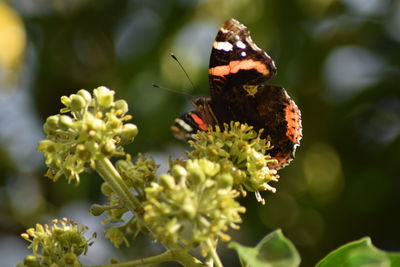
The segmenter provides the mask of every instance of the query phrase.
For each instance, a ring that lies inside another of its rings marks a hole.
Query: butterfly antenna
[[[152,85],[153,87],[161,89],[172,92],[185,95],[186,96],[191,97],[193,96],[184,92],[172,89],[162,86],[152,83]]]
[[[181,69],[182,69],[190,83],[191,83],[193,89],[195,90],[195,88],[194,83],[193,83],[185,69],[180,62],[176,56],[172,53],[170,55],[179,65]]]

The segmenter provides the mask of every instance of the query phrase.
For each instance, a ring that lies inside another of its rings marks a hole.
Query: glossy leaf
[[[349,267],[374,267],[399,266],[400,260],[400,253],[388,253],[375,247],[372,243],[369,237],[365,238],[351,242],[340,247],[329,254],[322,260],[317,264],[317,267],[329,267],[333,266],[338,267],[344,266]]]
[[[255,248],[243,246],[235,242],[230,242],[229,247],[236,250],[239,256],[242,266],[261,267],[292,267],[299,266],[301,260],[299,255],[296,249],[290,240],[289,240],[283,235],[281,230],[277,230],[264,237]]]

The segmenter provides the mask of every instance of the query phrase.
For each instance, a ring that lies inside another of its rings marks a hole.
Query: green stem
[[[99,173],[103,180],[107,182],[111,188],[118,196],[123,202],[130,211],[141,221],[142,225],[148,229],[152,233],[154,232],[143,222],[142,218],[138,213],[138,211],[142,211],[143,207],[139,201],[132,193],[126,185],[119,173],[108,158],[103,158],[95,161],[95,170]],[[174,260],[179,262],[185,266],[203,266],[203,264],[197,259],[191,255],[185,250],[181,247],[175,245],[167,244],[162,244],[169,250],[162,254],[171,253]],[[123,266],[131,266],[129,265],[120,265]]]
[[[158,255],[145,258],[121,263],[103,265],[89,266],[92,267],[132,267],[147,264],[145,265],[154,264],[159,264],[165,262],[172,261],[176,261],[180,263],[184,266],[203,267],[205,266],[199,261],[195,262],[191,261],[183,261],[180,259],[176,259],[180,257],[181,251],[178,251],[170,250]]]
[[[208,239],[206,243],[209,249],[209,251],[213,260],[214,260],[215,264],[216,267],[223,267],[223,265],[217,253],[216,252],[215,248],[212,243],[210,239]]]
[[[120,175],[111,162],[108,158],[103,158],[96,161],[95,164],[96,171],[100,174],[104,181],[108,183],[112,189],[124,203],[129,210],[136,215],[139,210],[142,210],[142,206],[138,199],[132,194]]]
[[[167,251],[163,253],[158,255],[136,260],[120,263],[105,265],[101,265],[91,266],[94,267],[130,267],[147,264],[159,264],[163,262],[172,261],[174,260],[172,251]]]

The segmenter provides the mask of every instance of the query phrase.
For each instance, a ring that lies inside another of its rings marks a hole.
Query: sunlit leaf
[[[377,249],[372,243],[369,237],[365,238],[351,242],[340,247],[329,254],[322,260],[317,264],[317,267],[333,267],[331,266],[339,267],[343,266],[350,267],[380,267],[399,266],[400,260],[400,253],[388,253],[384,251]]]
[[[230,242],[229,247],[236,250],[239,256],[242,266],[261,267],[290,267],[299,266],[301,260],[299,255],[296,249],[290,240],[289,240],[283,235],[281,230],[277,230],[264,237],[255,248],[243,246],[235,242]]]

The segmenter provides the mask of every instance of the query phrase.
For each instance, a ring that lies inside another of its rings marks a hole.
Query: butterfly
[[[272,58],[252,41],[249,30],[242,24],[234,19],[229,19],[220,28],[212,45],[209,67],[209,81],[211,98],[199,97],[192,102],[194,109],[177,118],[171,128],[174,135],[180,139],[190,139],[192,135],[198,131],[206,131],[209,125],[213,126],[218,125],[222,128],[224,123],[235,121],[253,126],[255,130],[265,129],[260,137],[269,139],[273,147],[268,153],[277,162],[269,164],[270,168],[280,169],[288,164],[294,157],[295,151],[302,137],[302,125],[300,109],[287,93],[285,89],[277,86],[266,85],[262,84],[275,75],[277,69]]]

